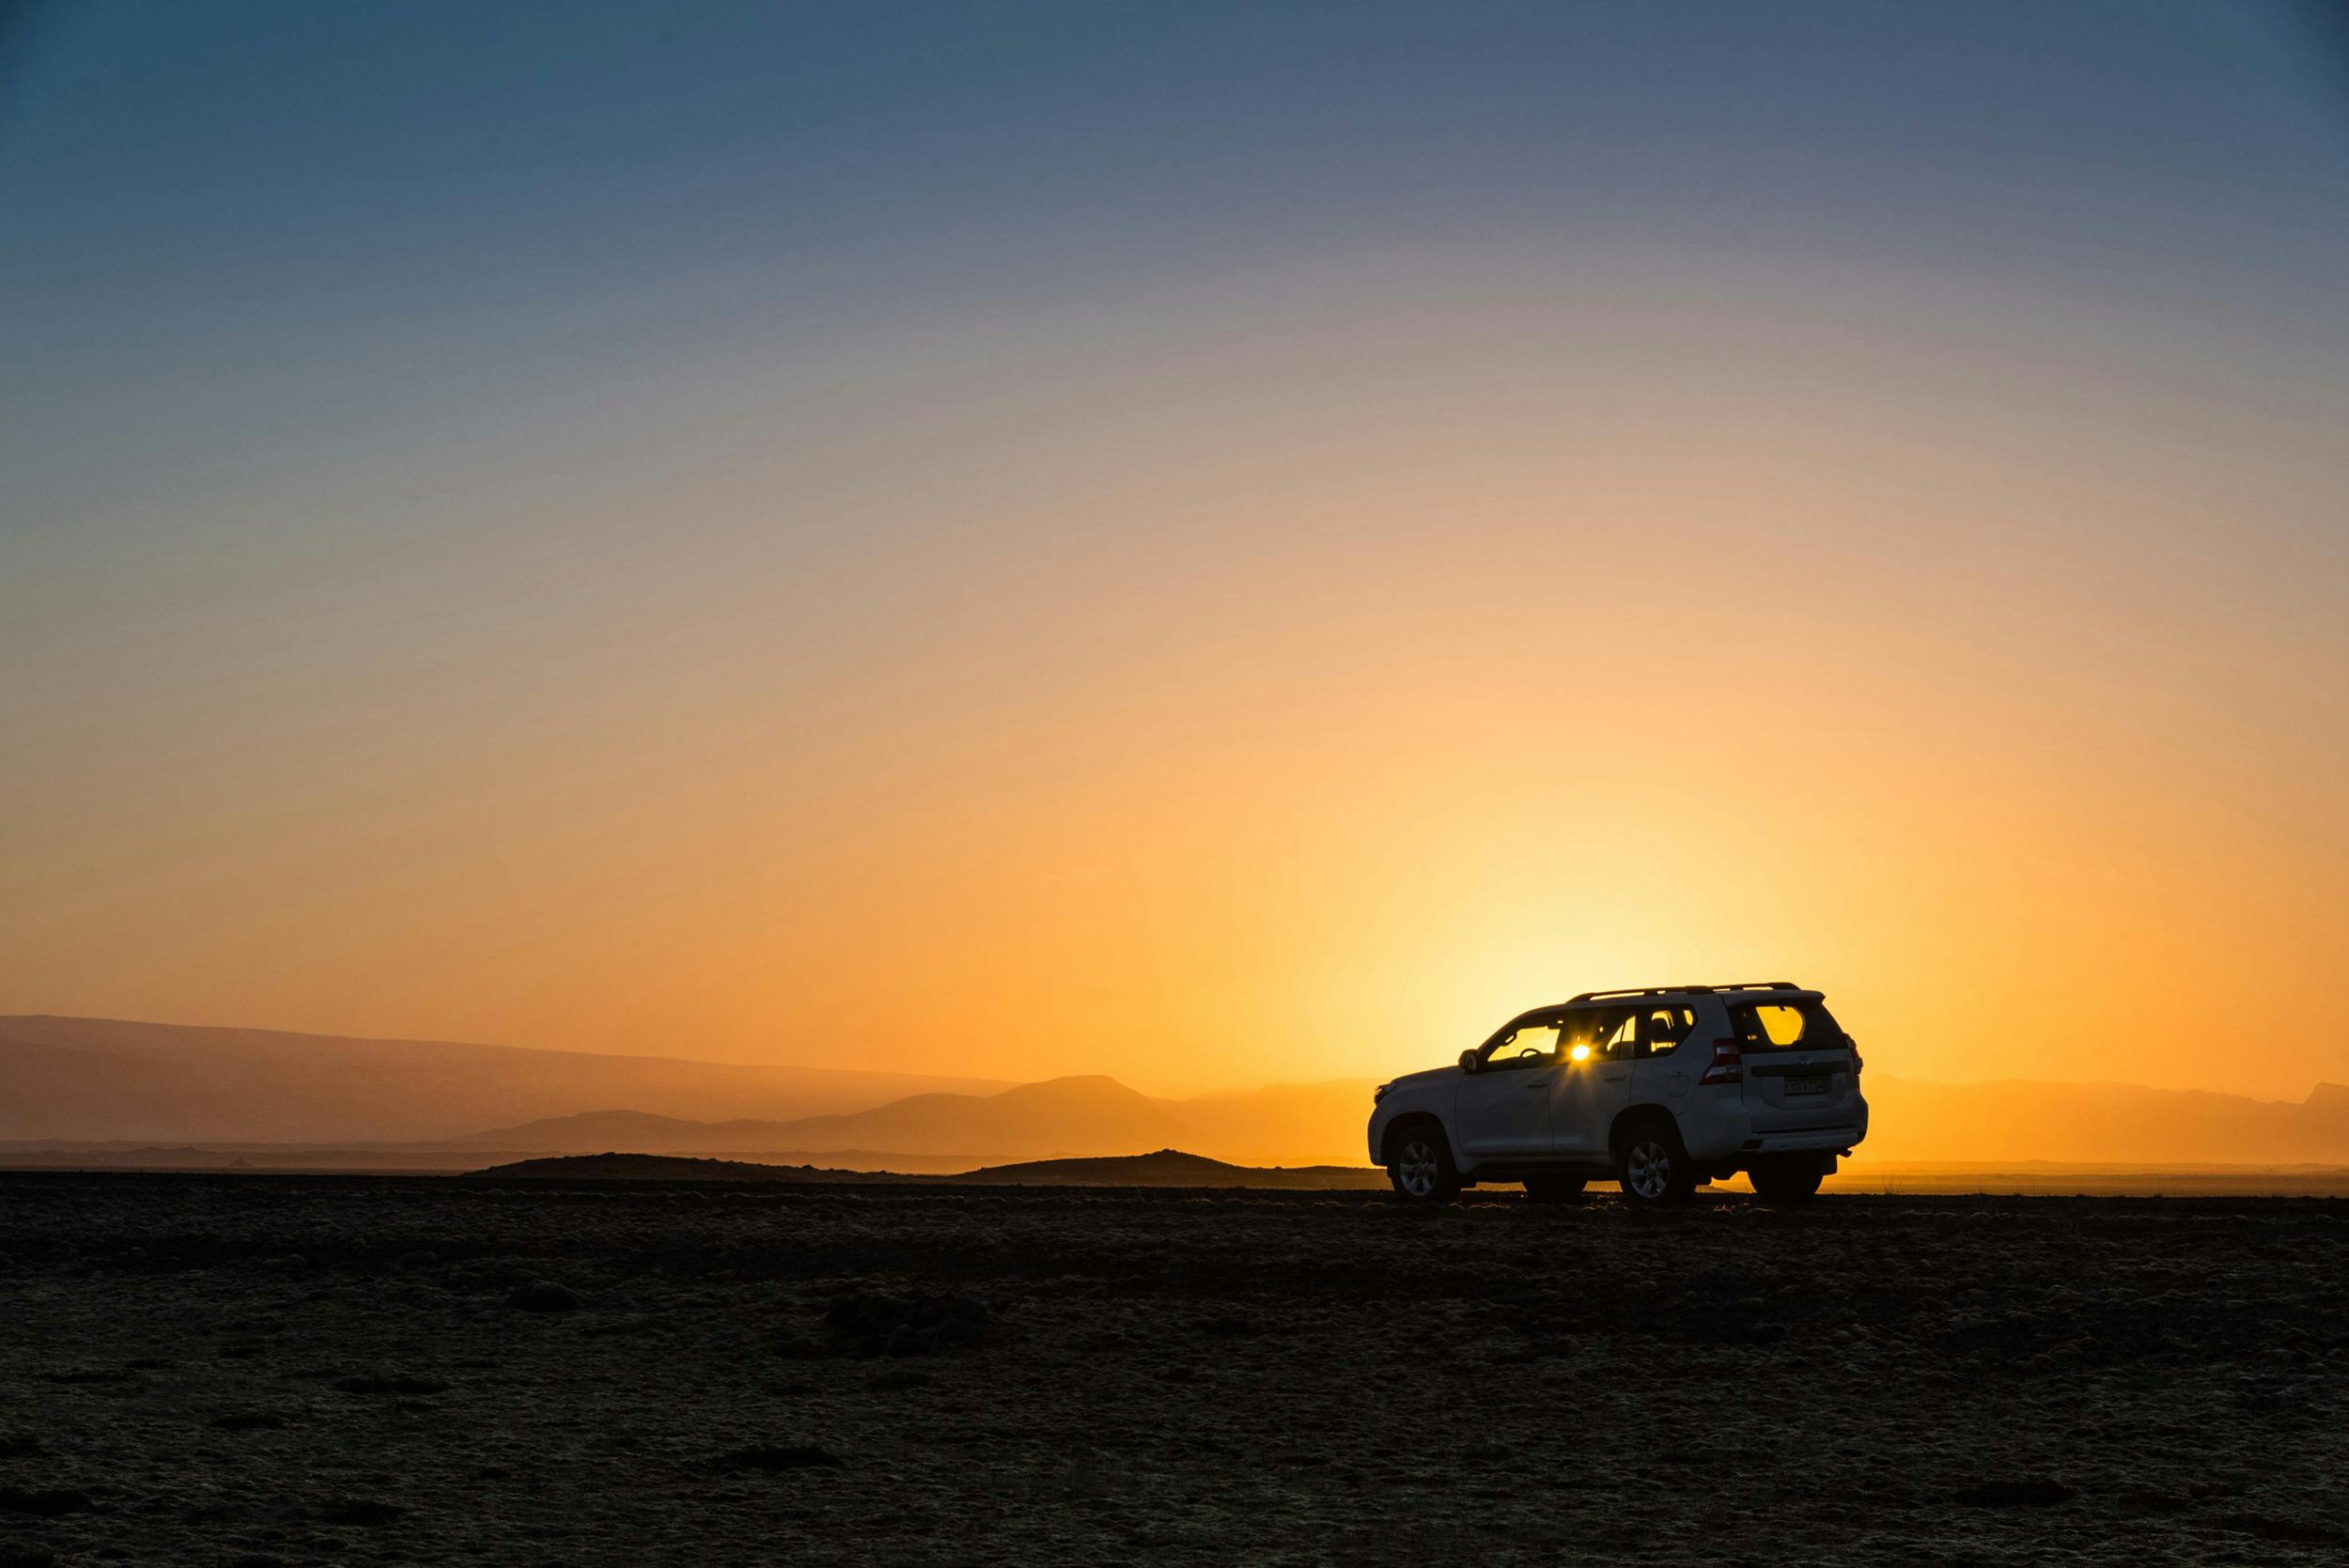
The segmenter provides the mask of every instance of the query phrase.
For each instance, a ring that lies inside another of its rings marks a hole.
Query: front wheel
[[[1685,1202],[1693,1194],[1696,1172],[1674,1127],[1659,1119],[1640,1123],[1626,1132],[1618,1151],[1617,1174],[1625,1200],[1639,1204]]]
[[[1395,1142],[1388,1166],[1391,1182],[1398,1197],[1410,1203],[1448,1201],[1459,1193],[1461,1183],[1441,1130],[1431,1126],[1408,1128]]]
[[[1757,1162],[1748,1173],[1757,1196],[1771,1202],[1796,1203],[1812,1198],[1818,1191],[1823,1179],[1823,1171],[1815,1160],[1790,1158],[1773,1158]]]

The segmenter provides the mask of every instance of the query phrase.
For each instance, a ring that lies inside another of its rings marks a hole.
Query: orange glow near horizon
[[[943,346],[974,380],[908,383],[885,430],[846,417],[661,478],[491,505],[436,541],[355,539],[328,569],[300,556],[177,563],[169,604],[147,564],[112,564],[122,624],[60,637],[59,698],[23,721],[3,806],[40,830],[11,844],[0,932],[0,1008],[1000,1077],[1103,1072],[1152,1094],[1389,1074],[1447,1062],[1512,1013],[1594,986],[1780,977],[1823,988],[1881,1076],[2108,1079],[2296,1097],[2343,1059],[2307,1021],[2307,990],[2344,948],[2338,541],[2291,527],[2247,538],[2239,515],[2309,516],[2345,499],[2337,469],[2211,472],[2160,433],[2197,419],[2206,442],[2287,439],[2084,365],[2108,324],[1829,310],[1782,314],[1724,367],[1697,290],[1602,274],[1563,313],[1532,288],[1397,328],[1411,271],[1328,279],[1329,331],[1159,336],[1099,356],[1083,321],[1030,323],[1023,367],[986,373],[995,335]],[[699,396],[787,395],[782,369],[712,365]],[[270,613],[243,620],[201,605],[217,571]],[[2067,332],[2083,349],[2061,372],[2023,349]],[[1966,360],[1967,378],[1916,378],[1908,365]]]

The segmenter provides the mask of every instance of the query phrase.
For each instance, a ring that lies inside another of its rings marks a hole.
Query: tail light
[[[1743,1078],[1741,1050],[1738,1042],[1734,1039],[1724,1038],[1714,1041],[1712,1062],[1698,1080],[1701,1085],[1740,1083]]]

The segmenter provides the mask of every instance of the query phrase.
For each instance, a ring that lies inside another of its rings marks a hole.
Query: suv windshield
[[[1780,1002],[1738,1002],[1729,1005],[1729,1017],[1744,1051],[1841,1048],[1848,1044],[1847,1038],[1822,1001],[1802,1000]]]

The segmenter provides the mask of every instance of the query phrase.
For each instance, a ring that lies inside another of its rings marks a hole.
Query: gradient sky
[[[1020,1077],[1102,1070],[1152,1092],[1392,1072],[1447,1060],[1509,1013],[1594,986],[1781,976],[1825,987],[1879,1070],[1932,1079],[2108,1078],[2292,1097],[2349,1073],[2349,1035],[2327,1021],[2349,918],[2349,52],[2318,6],[2111,5],[432,7],[64,5],[11,10],[0,54],[0,1008]]]

